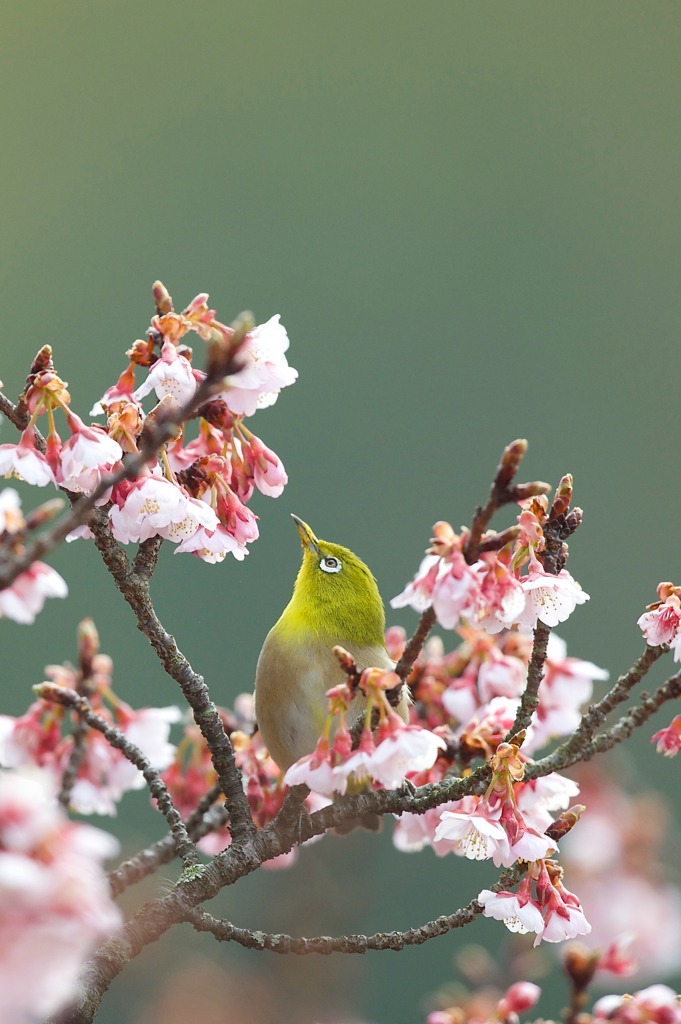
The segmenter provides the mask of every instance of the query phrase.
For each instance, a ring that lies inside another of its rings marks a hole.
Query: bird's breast
[[[333,646],[339,642],[351,653],[360,669],[372,666],[385,669],[394,667],[385,650],[380,646],[360,648],[339,639],[330,638],[307,643],[283,637],[275,626],[265,641],[257,665],[255,687],[256,717],[263,740],[278,767],[283,771],[300,758],[313,752],[326,720],[328,707],[327,690],[342,682],[345,677],[332,652]],[[351,726],[364,709],[365,699],[359,695],[352,703],[347,723]]]

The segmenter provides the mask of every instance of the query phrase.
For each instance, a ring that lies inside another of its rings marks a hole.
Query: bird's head
[[[317,634],[360,645],[384,645],[385,618],[383,605],[375,579],[366,565],[348,549],[339,545],[318,539],[308,525],[294,515],[293,519],[300,535],[303,549],[303,561],[297,577],[290,609],[305,627]]]

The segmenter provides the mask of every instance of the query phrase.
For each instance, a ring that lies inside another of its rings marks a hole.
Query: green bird
[[[257,664],[255,686],[256,719],[263,741],[278,767],[283,771],[300,758],[313,752],[324,727],[328,711],[327,690],[345,680],[345,675],[333,653],[333,646],[340,645],[350,652],[360,670],[369,667],[391,670],[394,666],[384,644],[385,620],[384,607],[375,579],[366,565],[347,548],[317,539],[308,525],[292,515],[302,541],[303,557],[291,600],[265,640]],[[364,713],[366,701],[359,693],[351,704],[347,719],[349,727]],[[407,722],[409,700],[404,686],[397,712]]]

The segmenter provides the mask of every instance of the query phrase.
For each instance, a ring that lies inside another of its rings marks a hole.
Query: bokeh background
[[[289,597],[300,554],[289,512],[304,517],[322,537],[351,546],[370,563],[387,600],[413,575],[435,519],[468,522],[505,443],[520,435],[531,441],[523,477],[556,480],[571,470],[586,520],[572,544],[571,569],[592,598],[561,631],[571,652],[619,673],[642,649],[635,622],[660,579],[679,579],[679,444],[681,5],[660,0],[572,0],[570,4],[389,0],[323,2],[128,0],[24,0],[2,6],[0,40],[2,377],[7,395],[17,395],[35,349],[49,341],[82,416],[123,367],[123,351],[149,325],[152,280],[163,279],[180,307],[205,289],[223,321],[252,308],[260,322],[281,312],[300,379],[253,426],[286,464],[291,481],[281,499],[254,498],[262,534],[246,561],[214,567],[164,551],[152,588],[160,616],[223,705],[251,686],[260,644]],[[507,940],[500,925],[481,920],[471,928],[396,955],[293,959],[221,946],[182,927],[145,952],[113,985],[100,1011],[102,1024],[174,1024],[196,1017],[208,1024],[369,1020],[378,1024],[419,1024],[430,992],[456,977],[452,959],[462,942],[482,943],[497,955]],[[401,929],[459,907],[495,876],[488,866],[393,851],[388,830],[379,839],[359,834],[307,848],[291,872],[259,872],[215,901],[239,925],[304,934]],[[50,559],[70,584],[69,601],[50,601],[33,628],[0,623],[2,710],[21,714],[45,664],[75,657],[75,627],[85,614],[95,617],[119,693],[134,705],[173,703],[177,697],[90,544],[77,542]],[[678,815],[678,767],[649,748],[650,727],[617,762],[633,790],[663,789]],[[163,833],[159,819],[139,792],[126,797],[113,828],[129,852]],[[557,1014],[565,988],[555,970],[544,982],[543,1015]],[[128,908],[157,891],[153,882],[130,896]],[[416,617],[407,610],[388,618],[409,627]]]

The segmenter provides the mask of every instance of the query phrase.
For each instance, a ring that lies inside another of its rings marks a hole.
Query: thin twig
[[[95,543],[117,587],[136,615],[138,627],[148,639],[166,671],[180,686],[185,697],[192,709],[195,721],[207,743],[216,772],[225,797],[230,816],[230,830],[234,839],[255,830],[247,797],[244,791],[240,772],[236,765],[232,745],[202,676],[195,672],[187,659],[179,650],[173,636],[167,632],[156,615],[150,596],[149,578],[146,570],[141,574],[132,569],[125,553],[113,538],[108,517],[100,508],[92,511],[90,525]],[[149,549],[147,557],[151,558],[153,549]],[[140,562],[141,549],[135,563]]]
[[[534,638],[531,658],[528,666],[526,687],[522,694],[514,723],[505,739],[507,742],[515,735],[528,728],[535,710],[539,705],[538,691],[543,677],[543,668],[546,660],[550,628],[539,620],[534,630]]]
[[[401,951],[405,946],[422,944],[432,938],[440,936],[471,923],[483,910],[483,906],[475,898],[465,907],[450,915],[444,915],[421,926],[404,931],[394,931],[367,935],[318,936],[313,938],[295,937],[285,934],[271,934],[239,928],[224,919],[218,920],[201,908],[195,908],[187,914],[187,919],[198,932],[211,932],[217,941],[234,941],[249,949],[266,950],[280,954],[306,955],[311,954],[328,955],[335,952],[350,954],[363,954],[371,950],[386,950]],[[520,881],[526,870],[526,865],[516,864],[513,869],[503,875],[490,889],[495,892],[509,889]]]
[[[190,838],[180,814],[177,810],[158,771],[152,768],[148,760],[141,750],[129,741],[122,732],[93,711],[89,701],[74,690],[51,683],[44,683],[36,688],[36,693],[42,698],[74,709],[86,724],[99,731],[113,747],[121,751],[128,761],[140,770],[159,809],[164,815],[172,832],[176,848],[184,867],[190,867],[199,863],[199,858],[195,845]]]

